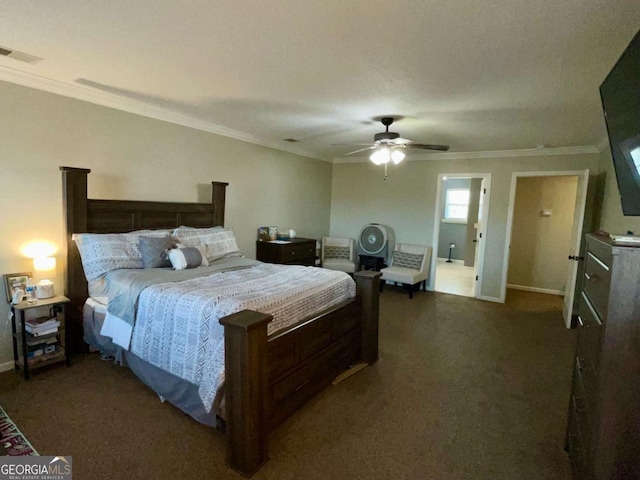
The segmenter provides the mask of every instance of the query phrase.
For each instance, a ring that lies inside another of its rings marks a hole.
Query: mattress
[[[275,319],[268,325],[268,334],[274,334],[355,296],[355,282],[346,273],[312,267],[276,265],[251,261],[250,265],[212,272],[203,268],[203,273],[184,280],[166,282],[168,272],[150,272],[146,270],[109,272],[106,276],[106,290],[110,292],[108,310],[99,335],[109,337],[141,360],[192,384],[197,386],[201,401],[207,413],[211,412],[216,393],[224,378],[224,330],[219,322],[220,318],[245,309],[255,310],[272,315]]]

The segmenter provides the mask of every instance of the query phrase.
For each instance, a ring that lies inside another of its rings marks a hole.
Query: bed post
[[[268,415],[267,408],[267,324],[274,318],[268,314],[245,310],[220,319],[220,323],[224,326],[225,342],[225,393],[226,439],[226,464],[246,476],[253,475],[268,458],[267,449]]]
[[[87,232],[87,177],[91,170],[87,169],[59,166],[62,173],[63,213],[65,225],[65,249],[67,256],[65,271],[66,282],[65,287],[65,295],[69,297],[71,301],[70,308],[67,309],[66,328],[68,328],[67,336],[71,344],[66,347],[71,349],[72,354],[86,351],[86,345],[82,340],[82,310],[84,302],[88,296],[87,285],[78,249],[71,237],[73,233]]]
[[[373,271],[360,271],[353,274],[356,282],[357,295],[360,299],[362,311],[362,323],[361,330],[362,334],[361,351],[361,359],[368,364],[374,364],[378,359],[379,316],[379,288],[381,273]]]
[[[212,181],[212,203],[214,208],[213,215],[213,222],[212,226],[224,226],[225,215],[226,187],[230,184],[223,182],[218,182]]]

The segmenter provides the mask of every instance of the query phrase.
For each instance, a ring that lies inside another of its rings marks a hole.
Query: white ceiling
[[[34,66],[0,56],[0,78],[268,145],[301,152],[317,158],[332,159],[356,148],[331,146],[335,143],[368,143],[383,127],[372,119],[382,116],[403,116],[391,129],[416,142],[449,144],[453,153],[598,145],[607,137],[597,88],[640,26],[640,1],[636,0],[314,0],[188,0],[66,0],[62,2],[14,0],[4,2],[0,16],[0,45],[44,58]],[[298,139],[296,145],[281,141],[286,138]]]

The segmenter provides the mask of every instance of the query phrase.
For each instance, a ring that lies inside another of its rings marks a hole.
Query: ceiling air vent
[[[10,49],[6,47],[0,46],[0,55],[19,61],[32,64],[36,64],[42,60],[42,58],[38,57],[22,52]]]

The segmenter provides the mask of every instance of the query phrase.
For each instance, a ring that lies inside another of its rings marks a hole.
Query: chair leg
[[[379,288],[379,292],[383,292],[383,289],[386,283],[386,280],[380,280]]]
[[[409,284],[403,283],[402,285],[403,289],[407,290],[409,293],[410,299],[414,298],[413,297],[413,292],[414,286]]]
[[[422,282],[422,286],[423,292],[426,292],[426,280],[423,280]]]

